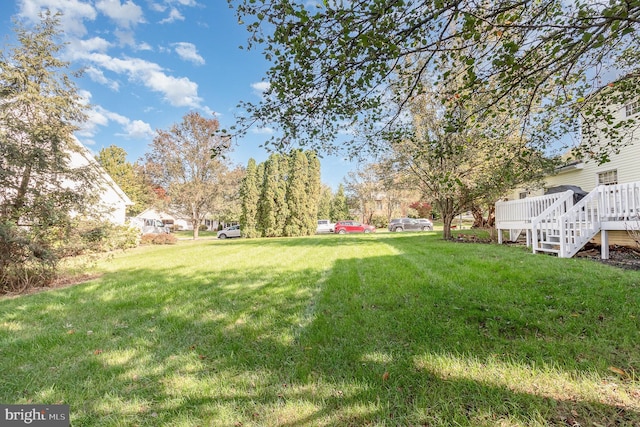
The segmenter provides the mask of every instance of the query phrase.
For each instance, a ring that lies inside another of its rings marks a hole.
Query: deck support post
[[[609,247],[608,230],[601,230],[601,259],[605,260],[609,259],[610,255],[609,254]]]

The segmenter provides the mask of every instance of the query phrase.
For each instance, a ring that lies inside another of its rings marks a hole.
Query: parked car
[[[230,238],[241,237],[240,227],[239,225],[235,225],[233,226],[227,227],[217,232],[217,238],[222,239]]]
[[[422,218],[416,219],[428,229],[427,230],[424,230],[424,226],[422,231],[433,231],[433,224],[431,220],[424,218]]]
[[[427,219],[398,218],[396,219],[392,219],[389,224],[388,230],[392,232],[415,231],[426,231],[433,230],[433,224]]]
[[[322,219],[317,221],[317,228],[316,233],[333,233],[334,231],[335,224],[333,223],[328,219]]]
[[[357,221],[346,220],[344,221],[339,221],[335,223],[334,232],[338,234],[355,233],[368,233],[375,232],[376,229],[373,225],[363,224]]]

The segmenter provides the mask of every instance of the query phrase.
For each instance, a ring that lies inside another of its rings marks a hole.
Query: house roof
[[[134,204],[133,202],[107,172],[98,162],[90,151],[78,139],[74,137],[78,149],[76,152],[86,163],[91,165],[98,170],[99,174],[108,186],[114,190],[118,197],[122,200],[125,205],[130,206]],[[72,162],[74,161],[72,155]]]

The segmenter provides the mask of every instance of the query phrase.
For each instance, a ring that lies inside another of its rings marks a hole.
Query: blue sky
[[[126,150],[132,163],[142,157],[148,150],[156,129],[168,129],[190,111],[196,111],[206,117],[217,116],[223,129],[233,125],[239,101],[258,101],[267,84],[262,80],[269,65],[258,50],[239,49],[245,43],[248,35],[225,0],[0,0],[0,33],[4,50],[8,41],[13,43],[12,18],[18,18],[27,22],[37,22],[39,12],[45,8],[63,12],[62,29],[68,46],[62,59],[70,61],[73,69],[85,68],[86,72],[77,82],[80,92],[93,106],[84,129],[77,133],[78,138],[94,153],[110,145],[116,145]],[[269,154],[259,146],[273,134],[271,127],[249,130],[246,137],[239,139],[230,160],[245,166],[250,156],[262,162]],[[355,165],[342,158],[325,157],[322,161],[322,181],[335,189],[349,170]]]

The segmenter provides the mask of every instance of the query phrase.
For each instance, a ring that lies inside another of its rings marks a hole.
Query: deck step
[[[539,249],[535,252],[541,253],[558,254],[560,253],[560,250],[558,249]]]

